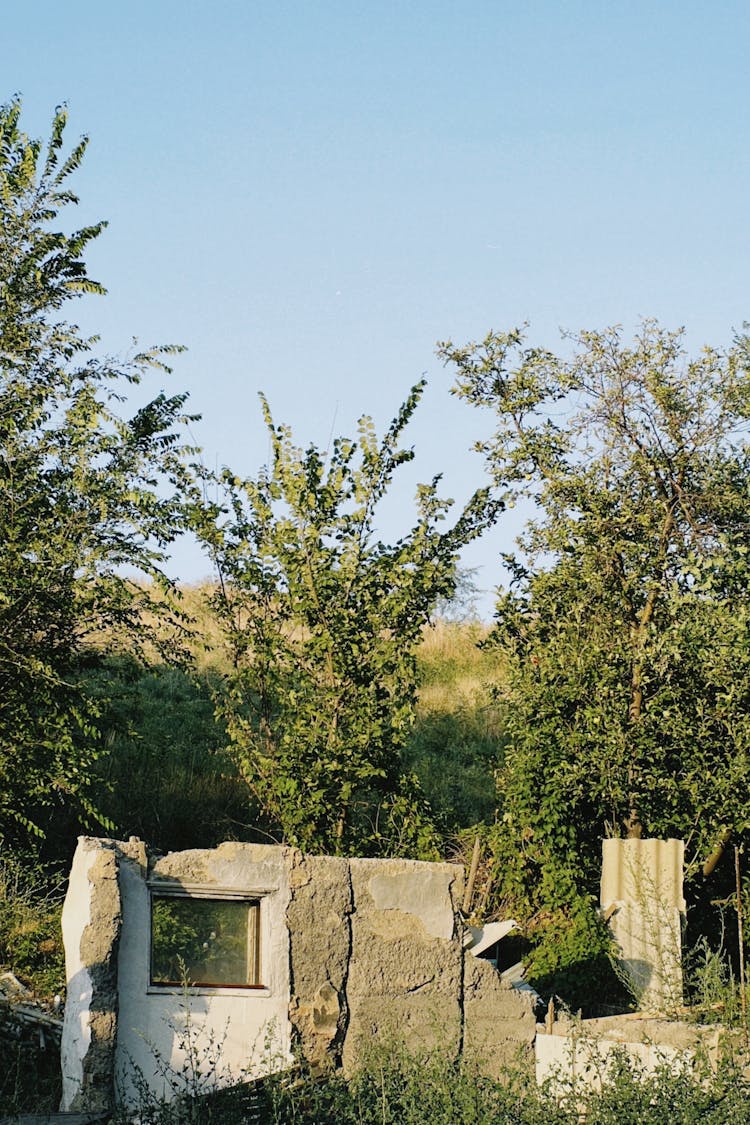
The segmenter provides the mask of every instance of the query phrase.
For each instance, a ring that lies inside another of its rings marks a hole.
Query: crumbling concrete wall
[[[289,1016],[297,1044],[303,1056],[316,1071],[323,1071],[339,1067],[349,1019],[347,988],[352,945],[351,916],[354,908],[348,860],[341,858],[295,855],[290,872],[290,901],[286,912],[289,936],[290,986]]]
[[[62,928],[66,952],[67,994],[61,1050],[64,1107],[73,1111],[85,1108],[96,1112],[111,1110],[114,1104],[114,1065],[119,1002],[118,989],[118,948],[122,923],[121,900],[118,872],[118,857],[134,846],[104,841],[82,839],[74,857],[62,919]]]
[[[428,1048],[438,1043],[449,1050],[459,1051],[462,1032],[462,950],[456,914],[462,891],[462,868],[447,864],[428,864],[402,860],[353,859],[349,862],[354,906],[352,918],[352,947],[347,988],[351,1018],[343,1052],[344,1069],[354,1070],[366,1045],[371,1045],[375,1036],[400,1036],[416,1049]]]
[[[466,952],[463,1001],[464,1033],[464,1049],[480,1061],[484,1073],[500,1079],[510,1066],[530,1070],[534,1067],[534,1044],[537,1028],[532,995],[527,991],[518,991],[506,982],[489,962]]]
[[[549,1030],[540,1029],[535,1045],[537,1082],[559,1084],[561,1094],[567,1092],[572,1079],[591,1089],[600,1089],[607,1079],[613,1060],[625,1054],[638,1073],[649,1075],[666,1066],[672,1069],[691,1069],[697,1057],[716,1067],[727,1038],[727,1028],[655,1018],[639,1013],[580,1021],[560,1020]]]
[[[136,1075],[158,1096],[171,1096],[180,1074],[194,1081],[189,1047],[199,1052],[210,1081],[225,1084],[290,1063],[295,1047],[315,1070],[355,1069],[376,1036],[396,1036],[416,1051],[438,1045],[458,1055],[465,1043],[485,1054],[495,1071],[520,1049],[527,1052],[535,1030],[532,999],[504,984],[492,966],[463,953],[460,915],[463,872],[459,866],[400,860],[370,860],[304,856],[293,848],[229,843],[212,850],[188,851],[149,859],[143,844],[81,839],[74,863],[66,915],[65,945],[70,986],[64,1052],[68,1072],[63,1108],[93,1108],[99,1087],[128,1105],[137,1101]],[[239,895],[260,902],[260,985],[252,988],[191,986],[183,996],[178,988],[152,984],[150,964],[151,896],[169,891],[220,899]],[[98,994],[87,982],[95,978],[111,1018],[105,1027],[87,999]],[[99,918],[96,943],[90,941],[92,914]]]

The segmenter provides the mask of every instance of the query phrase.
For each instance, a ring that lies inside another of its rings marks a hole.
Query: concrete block
[[[412,861],[352,859],[350,865],[354,911],[351,918],[352,944],[347,990],[350,1015],[342,1058],[345,1070],[355,1069],[374,1036],[406,1036],[415,1050],[437,1045],[458,1053],[462,1035],[462,952],[457,929],[457,897],[460,893],[460,870],[449,864],[429,864]]]
[[[492,964],[467,952],[464,956],[465,975],[463,1004],[464,1010],[464,1050],[479,1060],[484,1072],[495,1078],[501,1078],[508,1068],[519,1068],[531,1074],[534,1066],[533,1046],[536,1034],[535,1000],[533,994],[528,991],[514,989],[502,979]]]

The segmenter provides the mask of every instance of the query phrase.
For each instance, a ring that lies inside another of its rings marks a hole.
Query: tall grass
[[[451,623],[439,621],[424,631],[418,654],[419,693],[416,721],[405,755],[407,764],[418,776],[426,795],[444,830],[451,833],[480,821],[492,821],[496,810],[495,771],[500,762],[504,746],[502,706],[493,698],[491,686],[502,678],[502,665],[496,652],[479,648],[487,633],[486,627],[476,623]]]
[[[258,839],[259,818],[227,752],[224,732],[214,715],[212,674],[207,671],[201,674],[164,666],[144,668],[125,658],[108,660],[90,686],[108,696],[103,723],[107,751],[100,761],[96,804],[121,836],[137,835],[161,850],[179,850],[194,847],[212,847],[226,838]]]
[[[137,1119],[143,1125],[278,1125],[700,1125],[750,1125],[750,1084],[741,1064],[725,1057],[714,1070],[699,1059],[693,1066],[663,1064],[650,1074],[622,1053],[610,1060],[606,1073],[593,1075],[595,1082],[590,1088],[591,1074],[557,1078],[541,1088],[520,1072],[506,1071],[499,1080],[488,1077],[474,1059],[438,1049],[428,1053],[412,1053],[399,1043],[374,1043],[359,1069],[348,1078],[339,1072],[320,1079],[301,1071],[277,1073],[262,1083],[167,1103],[144,1091],[142,1104],[119,1117],[120,1125]]]

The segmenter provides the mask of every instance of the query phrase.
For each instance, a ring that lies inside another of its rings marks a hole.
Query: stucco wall
[[[90,1108],[94,1111],[111,1108],[114,1096],[114,1062],[118,1011],[117,958],[122,918],[116,854],[113,846],[101,846],[99,840],[81,840],[74,858],[62,919],[62,927],[66,953],[67,996],[61,1047],[62,1087],[62,1105],[68,1109]]]
[[[229,843],[212,850],[187,851],[149,859],[144,844],[82,838],[74,861],[65,913],[65,941],[69,983],[63,1050],[66,1078],[63,1108],[104,1108],[114,1100],[133,1104],[139,1078],[158,1096],[172,1096],[179,1074],[192,1075],[185,1047],[196,1046],[212,1082],[226,1084],[288,1064],[296,1048],[314,1069],[355,1068],[375,1036],[399,1035],[414,1051],[439,1044],[458,1053],[465,1041],[495,1063],[530,1047],[535,1032],[531,999],[503,984],[493,967],[464,953],[459,908],[464,873],[457,865],[305,856],[292,848]],[[238,895],[260,901],[260,988],[156,987],[150,984],[150,895],[164,889],[219,897]],[[110,1023],[101,1022],[108,1006]]]
[[[169,1078],[183,1073],[192,1081],[187,1052],[190,1045],[217,1045],[205,1058],[209,1070],[213,1060],[218,1080],[232,1081],[271,1065],[271,1055],[276,1066],[289,1061],[291,1030],[289,1020],[289,956],[285,914],[289,899],[288,857],[286,848],[227,843],[214,850],[173,853],[146,867],[123,856],[120,869],[123,918],[118,973],[120,1004],[116,1053],[116,1082],[119,1098],[127,1103],[134,1097],[133,1076],[138,1069],[157,1094],[169,1096],[169,1083],[159,1071],[156,1061],[167,1065]],[[149,888],[157,889],[161,886],[240,891],[261,900],[261,977],[264,987],[260,990],[191,988],[187,990],[149,986]]]

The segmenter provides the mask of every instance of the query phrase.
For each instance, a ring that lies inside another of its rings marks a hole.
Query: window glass
[[[258,945],[259,906],[257,902],[223,900],[204,898],[153,895],[152,900],[151,927],[151,983],[246,987],[260,985]]]

